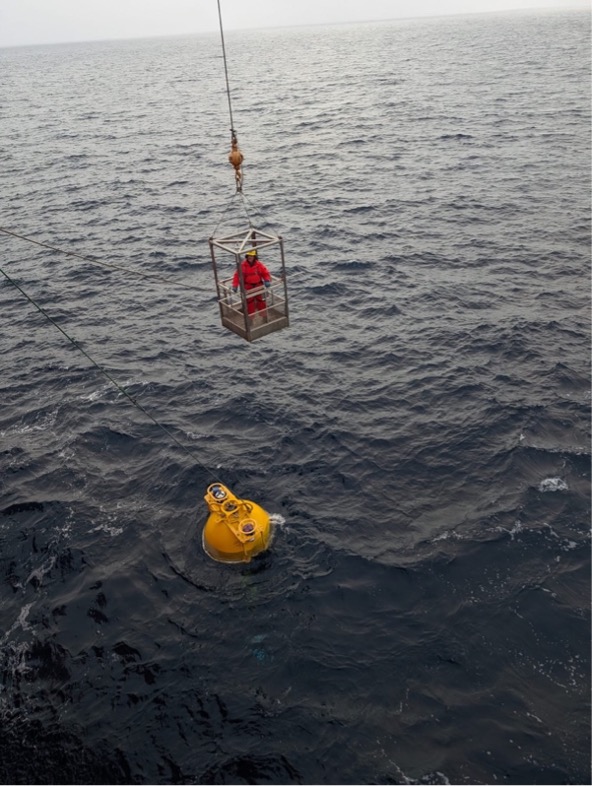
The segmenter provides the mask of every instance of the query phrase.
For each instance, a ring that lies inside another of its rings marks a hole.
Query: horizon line
[[[576,5],[570,7],[561,5],[555,6],[530,7],[502,9],[489,11],[457,11],[441,14],[424,14],[417,16],[385,17],[387,18],[346,20],[331,22],[303,23],[295,24],[263,26],[255,27],[229,28],[227,32],[234,33],[312,27],[338,26],[360,24],[384,24],[390,22],[447,18],[455,16],[470,16],[533,13],[546,12],[550,13],[580,11],[592,11],[592,0],[577,0]],[[106,38],[87,38],[13,44],[0,44],[0,49],[11,49],[25,47],[57,46],[69,44],[83,44],[104,43],[114,41],[132,41],[168,38],[201,36],[220,33],[217,27],[201,31],[131,36],[125,35]]]

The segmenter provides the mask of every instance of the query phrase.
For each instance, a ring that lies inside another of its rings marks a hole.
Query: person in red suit
[[[264,287],[270,287],[271,281],[271,275],[267,268],[258,258],[256,250],[251,249],[247,252],[245,257],[240,266],[243,279],[244,288],[246,292],[247,311],[250,316],[258,311],[264,310],[266,306],[266,301],[262,293],[249,297],[248,292],[253,289],[258,288],[264,285]],[[239,274],[237,269],[233,276],[232,285],[234,292],[237,292],[239,284]]]

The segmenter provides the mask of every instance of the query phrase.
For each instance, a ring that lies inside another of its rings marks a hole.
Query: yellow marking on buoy
[[[203,531],[203,548],[210,557],[219,562],[230,563],[248,562],[255,556],[267,549],[271,540],[271,524],[269,514],[254,502],[237,498],[221,482],[209,485],[205,497],[210,513]]]

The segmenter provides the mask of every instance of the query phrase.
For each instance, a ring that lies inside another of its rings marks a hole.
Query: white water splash
[[[96,390],[79,398],[84,401],[94,402],[105,397],[106,393],[111,392],[114,387],[114,383],[106,383]],[[133,378],[120,383],[123,389],[127,391],[128,387],[135,386],[144,387],[149,385],[150,381],[146,380],[135,381]],[[124,396],[122,392],[118,391],[117,396],[119,397]]]
[[[37,587],[41,586],[44,576],[52,570],[56,562],[56,555],[52,555],[45,561],[43,565],[31,571],[23,585],[25,588],[31,581],[35,580]]]
[[[559,477],[553,477],[551,478],[546,478],[540,482],[539,487],[540,492],[552,492],[559,491],[568,490],[568,486],[566,482]]]
[[[281,531],[286,532],[290,529],[288,527],[286,524],[286,519],[280,514],[274,513],[270,515],[270,519],[271,523],[275,528],[279,528]]]
[[[38,414],[35,418],[34,423],[28,424],[23,424],[21,420],[7,429],[0,431],[0,437],[4,438],[13,435],[23,435],[39,431],[44,432],[50,430],[54,425],[56,421],[58,413],[58,407],[53,410],[44,414]]]
[[[7,631],[0,642],[1,646],[7,644],[10,636],[19,626],[23,631],[27,630],[32,631],[33,627],[26,621],[32,606],[33,606],[33,602],[30,603],[25,604],[21,609],[17,618],[12,625]]]
[[[112,537],[119,536],[124,531],[123,527],[119,526],[111,526],[106,523],[103,523],[91,529],[91,533],[102,532],[107,534]]]

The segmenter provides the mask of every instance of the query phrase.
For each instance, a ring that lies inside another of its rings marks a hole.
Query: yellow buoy
[[[209,485],[205,497],[210,513],[203,531],[203,548],[210,557],[217,561],[227,563],[249,562],[253,557],[267,549],[271,539],[271,526],[269,514],[258,505],[250,501],[236,498],[221,482]]]

